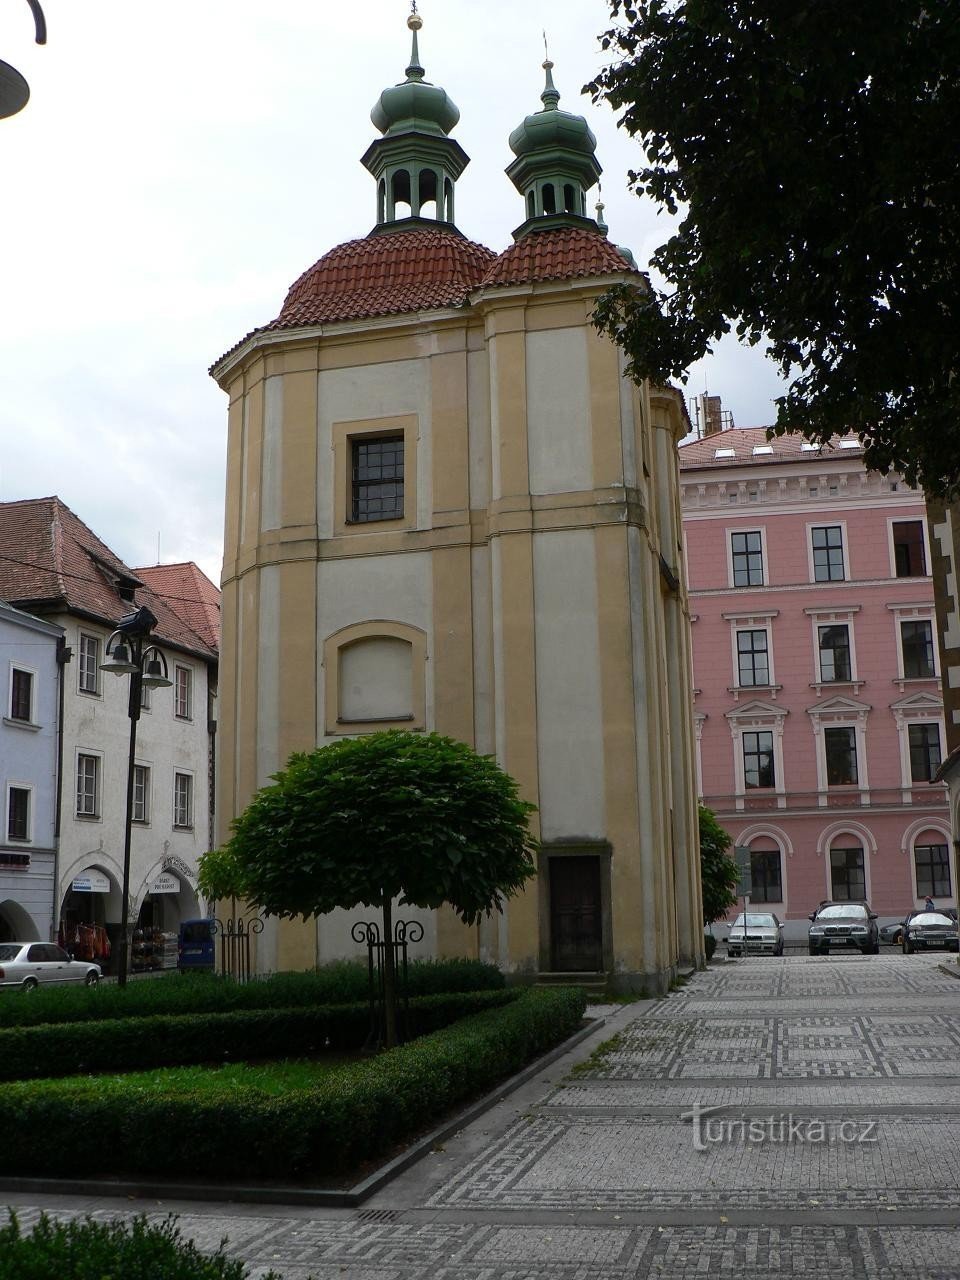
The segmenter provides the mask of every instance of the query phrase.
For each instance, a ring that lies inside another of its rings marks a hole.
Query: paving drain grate
[[[396,1222],[400,1216],[400,1211],[393,1209],[371,1209],[358,1212],[357,1219],[364,1222]]]

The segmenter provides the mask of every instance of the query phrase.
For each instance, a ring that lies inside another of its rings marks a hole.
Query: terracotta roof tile
[[[220,651],[220,591],[193,561],[137,568],[135,572],[150,588],[154,594],[160,597],[215,651]]]
[[[488,286],[628,273],[641,278],[641,274],[603,234],[586,229],[570,227],[529,233],[497,257],[484,276],[482,284]]]
[[[477,286],[495,255],[485,247],[450,232],[428,229],[373,235],[337,246],[307,270],[291,287],[279,316],[264,328],[270,330],[462,305],[470,291]]]
[[[216,648],[145,583],[138,574],[123,563],[59,498],[55,497],[0,503],[0,598],[36,613],[75,612],[98,620],[109,627],[140,604],[147,604],[158,618],[155,638],[206,657],[216,657]],[[117,587],[122,585],[131,589],[136,603],[121,598]]]
[[[767,439],[767,427],[739,428],[734,427],[679,446],[679,468],[739,466],[746,464],[766,464],[788,461],[818,461],[828,456],[862,458],[862,446],[856,433],[851,432],[842,437],[834,437],[831,445],[823,449],[811,448],[805,438],[798,434],[793,434]],[[757,448],[765,451],[759,454],[752,452]]]

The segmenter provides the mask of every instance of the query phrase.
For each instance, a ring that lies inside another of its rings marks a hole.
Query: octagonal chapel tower
[[[424,953],[490,958],[519,981],[550,973],[607,975],[617,989],[663,989],[680,966],[702,961],[687,599],[682,565],[676,442],[689,428],[680,394],[631,384],[617,348],[590,324],[597,297],[615,282],[645,289],[644,277],[586,213],[586,196],[601,171],[586,120],[561,110],[549,62],[541,106],[512,133],[510,177],[522,195],[525,216],[509,249],[499,255],[465,238],[454,224],[455,185],[469,158],[450,134],[460,114],[444,90],[425,81],[417,40],[421,19],[413,14],[413,54],[403,82],[384,91],[371,116],[381,135],[362,158],[377,183],[377,224],[368,235],[332,249],[293,283],[277,319],[248,335],[211,370],[230,398],[221,677],[219,834],[293,751],[388,727],[439,731],[495,756],[539,808],[539,877],[497,917],[471,930],[446,910],[411,913],[425,924]],[[260,941],[259,969],[298,968],[355,953],[348,912],[301,924],[269,924]]]

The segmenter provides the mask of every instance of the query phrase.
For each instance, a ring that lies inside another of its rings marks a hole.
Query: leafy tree
[[[199,884],[208,897],[236,896],[256,903],[269,915],[306,918],[340,908],[377,905],[383,913],[383,937],[392,938],[392,902],[429,909],[448,903],[466,924],[501,906],[501,897],[514,895],[535,872],[532,855],[537,847],[527,825],[534,806],[520,799],[516,782],[489,757],[481,756],[462,743],[438,735],[391,731],[341,741],[292,758],[232,824],[232,834],[225,847],[201,858]],[[395,990],[392,947],[385,948],[386,1044],[396,1040]]]
[[[792,381],[779,404],[774,434],[794,429],[823,444],[851,428],[860,434],[869,467],[895,469],[940,497],[960,495],[960,184],[957,179],[957,138],[960,133],[960,28],[955,0],[796,0],[609,0],[616,24],[601,40],[617,58],[587,89],[620,111],[620,125],[642,142],[648,165],[630,176],[637,192],[682,217],[678,229],[652,256],[669,290],[646,296],[622,287],[610,292],[598,310],[597,323],[627,351],[633,376],[661,382],[678,377],[731,327],[751,345],[768,339],[767,352]]]
[[[732,842],[730,836],[719,824],[713,812],[704,806],[698,805],[701,876],[704,925],[711,924],[722,918],[730,907],[735,905],[737,900],[735,892],[738,876],[736,862],[726,853]]]

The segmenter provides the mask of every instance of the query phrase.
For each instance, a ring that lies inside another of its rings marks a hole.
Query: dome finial
[[[604,219],[604,215],[605,205],[602,200],[602,188],[598,181],[598,200],[595,206],[596,216],[596,222],[601,234],[606,235],[609,229]]]
[[[418,31],[423,27],[423,22],[417,10],[417,0],[411,0],[411,12],[407,20],[407,25],[412,33],[412,48],[410,64],[406,69],[406,76],[408,81],[423,81],[426,71],[420,63],[418,44]]]
[[[552,76],[553,62],[549,57],[548,43],[545,29],[543,34],[545,53],[545,59],[542,66],[546,74],[546,81],[545,88],[540,98],[544,105],[544,110],[555,110],[558,106],[560,95],[554,84]]]

